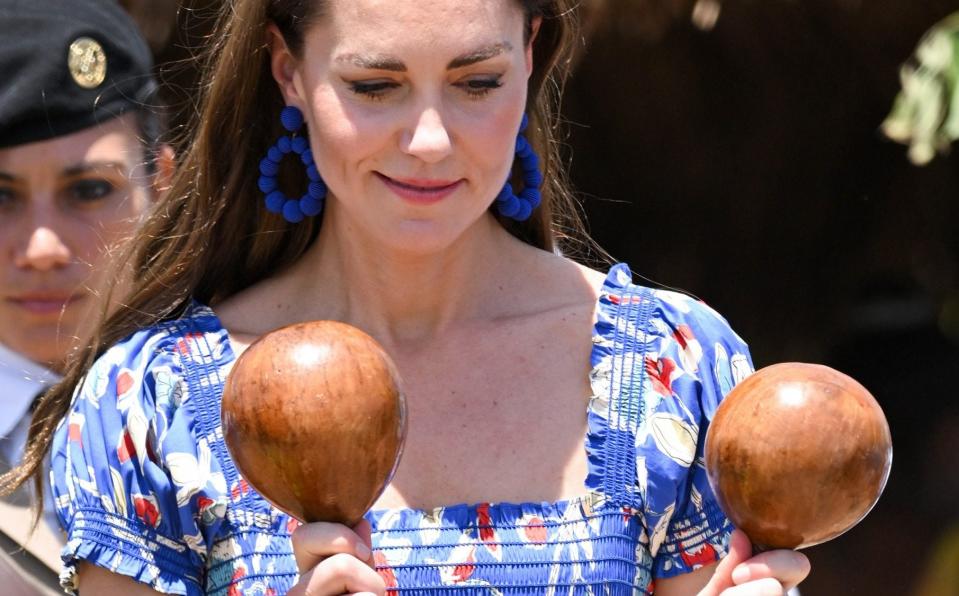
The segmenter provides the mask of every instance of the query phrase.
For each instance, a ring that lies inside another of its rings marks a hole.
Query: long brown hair
[[[34,412],[26,453],[20,465],[0,478],[0,494],[10,493],[32,477],[38,495],[43,495],[42,464],[57,426],[69,410],[73,393],[97,357],[107,348],[137,330],[180,314],[191,297],[212,306],[295,262],[320,232],[317,217],[292,225],[266,210],[257,187],[259,158],[283,131],[276,117],[285,103],[271,76],[269,54],[265,44],[268,23],[276,23],[294,55],[302,52],[304,34],[309,24],[322,17],[322,0],[241,0],[223,3],[218,30],[207,56],[200,108],[190,129],[192,133],[169,191],[125,248],[118,280],[105,297],[99,325],[87,343],[74,355],[62,382],[46,393]],[[541,157],[544,179],[541,205],[527,222],[500,221],[511,233],[528,243],[548,251],[592,246],[584,231],[559,158],[559,99],[569,71],[572,51],[579,38],[573,0],[520,0],[527,14],[527,37],[533,17],[542,16],[542,24],[533,45],[534,69],[529,81],[527,137]],[[291,170],[280,171],[281,184],[292,188],[305,187],[304,175]]]

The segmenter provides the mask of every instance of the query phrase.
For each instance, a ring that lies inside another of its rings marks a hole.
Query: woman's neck
[[[389,244],[344,230],[342,226],[324,222],[324,229],[315,244],[285,276],[289,295],[301,305],[309,318],[330,318],[356,325],[383,341],[393,344],[413,344],[426,341],[456,322],[474,318],[504,316],[509,314],[510,297],[519,285],[517,261],[534,257],[531,248],[513,237],[490,216],[481,218],[450,246],[434,254],[413,254],[392,250]],[[307,304],[306,296],[322,297],[322,303]]]

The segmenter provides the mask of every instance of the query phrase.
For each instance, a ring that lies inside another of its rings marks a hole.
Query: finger
[[[719,596],[785,596],[786,591],[780,582],[772,578],[764,578],[723,590]]]
[[[326,558],[340,553],[352,555],[363,562],[370,560],[371,556],[370,548],[364,540],[352,530],[344,525],[324,522],[317,522],[302,525],[294,531],[291,538],[298,570],[301,574],[314,567]]]
[[[386,590],[385,583],[378,573],[362,561],[351,555],[339,553],[326,558],[311,570],[301,575],[299,580],[287,594],[291,596],[338,596],[357,593],[385,596]]]
[[[810,564],[807,557],[801,553],[789,550],[774,550],[759,554],[736,566],[732,573],[732,578],[735,584],[739,585],[754,580],[765,578],[775,578],[788,590],[797,585],[807,577],[810,571]]]
[[[361,521],[354,526],[353,530],[366,546],[372,549],[372,529],[368,521],[361,519]],[[365,561],[372,566],[373,564],[373,558],[372,555]]]
[[[730,536],[727,555],[719,562],[711,579],[703,593],[710,594],[717,594],[727,588],[733,587],[735,583],[732,578],[733,570],[752,556],[752,546],[747,536],[741,531],[737,529]]]

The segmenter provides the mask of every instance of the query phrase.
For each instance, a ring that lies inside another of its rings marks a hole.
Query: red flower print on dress
[[[225,513],[226,507],[226,503],[222,501],[217,501],[206,496],[200,495],[197,500],[197,506],[201,522],[207,525],[211,525],[218,519],[222,518]]]
[[[475,569],[475,560],[474,551],[471,550],[466,561],[454,567],[452,574],[453,582],[456,583],[466,582],[472,575]]]
[[[116,398],[116,403],[117,409],[121,412],[126,412],[132,407],[138,404],[138,398],[140,394],[140,385],[137,373],[133,370],[127,368],[123,368],[118,372],[115,380]]]
[[[289,517],[286,523],[286,528],[288,532],[292,534],[294,530],[295,530],[302,525],[298,520],[292,517]]]
[[[663,397],[668,397],[673,394],[672,385],[673,380],[683,373],[676,365],[675,361],[667,357],[658,358],[651,356],[645,356],[645,369],[654,390]]]
[[[122,396],[132,388],[134,384],[134,378],[130,370],[124,369],[118,373],[116,380],[116,389],[118,397]]]
[[[147,458],[155,464],[160,465],[161,463],[159,456],[156,451],[152,440],[148,440],[146,443]]]
[[[680,545],[680,554],[685,564],[691,569],[697,569],[705,565],[711,564],[717,560],[717,555],[715,549],[707,542],[703,542],[693,549],[687,550],[681,542]]]
[[[202,333],[196,332],[189,332],[184,335],[177,341],[176,350],[182,355],[187,356],[191,354],[192,350],[192,345],[195,340],[202,337]]]
[[[238,483],[233,485],[231,492],[231,497],[234,502],[238,501],[241,497],[249,492],[249,485],[244,478],[240,478]]]
[[[125,429],[121,435],[117,452],[119,463],[123,464],[131,460],[136,454],[136,450],[130,432]]]
[[[243,596],[240,586],[240,582],[246,575],[246,569],[241,567],[234,572],[231,579],[231,584],[228,590],[228,596]]]
[[[609,294],[608,299],[611,303],[616,305],[625,304],[638,304],[642,302],[642,297],[640,296],[633,295],[626,297],[621,296],[617,294]]]
[[[694,373],[698,370],[699,364],[703,354],[703,350],[693,331],[688,325],[682,324],[677,327],[672,336],[679,346],[679,354],[681,362],[685,370]]]
[[[690,341],[697,341],[691,328],[688,325],[682,324],[677,326],[676,330],[673,332],[672,336],[680,346],[681,349],[686,349]]]
[[[161,517],[155,497],[151,496],[134,494],[132,496],[135,510],[138,517],[150,527],[155,528],[160,524]]]
[[[376,570],[383,580],[387,588],[394,588],[398,587],[397,580],[394,571],[389,565],[389,563],[386,557],[382,552],[377,550],[373,553],[374,561],[374,565]]]
[[[452,585],[467,582],[471,577],[475,570],[475,545],[468,543],[462,543],[453,548],[451,556],[444,562],[438,564],[441,582],[445,585]],[[465,536],[460,539],[465,540]]]
[[[489,512],[490,508],[490,503],[481,503],[476,507],[477,515],[477,525],[480,539],[491,553],[499,559],[502,557],[501,549],[493,523]]]
[[[545,548],[548,537],[548,531],[541,517],[534,515],[528,515],[520,519],[518,523],[519,527],[519,537],[527,544],[527,548],[538,549]]]
[[[82,449],[82,430],[85,423],[85,418],[83,414],[71,412],[68,419],[68,441],[78,443]]]

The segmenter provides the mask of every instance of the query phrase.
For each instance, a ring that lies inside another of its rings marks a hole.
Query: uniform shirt
[[[0,543],[4,552],[0,554],[0,577],[10,594],[51,594],[60,567],[59,551],[64,542],[49,489],[45,491],[45,502],[41,525],[31,534],[33,495],[32,486],[26,485],[0,501]],[[0,473],[4,473],[20,462],[26,442],[32,415],[32,405],[40,393],[60,380],[60,376],[5,346],[0,345]]]
[[[31,416],[31,406],[35,398],[47,387],[59,381],[60,376],[1,344],[0,345],[0,407],[0,464],[4,471],[19,462],[25,444]]]

